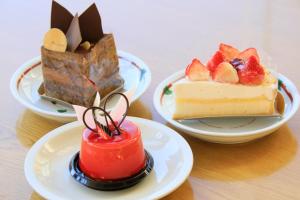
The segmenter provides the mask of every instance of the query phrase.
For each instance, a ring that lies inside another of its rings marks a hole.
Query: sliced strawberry
[[[187,66],[185,73],[189,80],[196,81],[205,80],[209,80],[210,76],[210,72],[206,67],[206,66],[201,63],[198,59],[193,59],[191,64]]]
[[[226,61],[230,61],[233,60],[233,59],[238,57],[239,53],[240,53],[238,49],[237,49],[232,46],[222,43],[221,42],[219,46],[219,50],[224,56]]]
[[[246,61],[251,57],[249,56],[255,56],[258,62],[260,62],[260,59],[256,49],[254,48],[249,48],[245,50],[238,55],[238,58],[240,58]]]
[[[209,61],[208,60],[207,67],[211,73],[212,74],[213,74],[218,65],[224,61],[225,59],[223,54],[219,51],[217,51]]]
[[[262,83],[264,79],[265,75],[264,69],[263,68],[259,63],[256,56],[252,55],[254,56],[250,56],[248,60],[246,62],[243,68],[239,69],[238,74],[239,78],[239,82],[242,84],[249,85],[258,85]]]
[[[229,83],[237,83],[239,82],[239,78],[236,69],[228,62],[223,62],[221,63],[220,63],[213,74],[213,79],[218,82]]]

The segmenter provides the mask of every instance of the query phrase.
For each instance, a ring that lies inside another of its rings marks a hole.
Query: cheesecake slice
[[[275,111],[275,99],[277,95],[277,79],[270,74],[267,74],[266,78],[263,84],[254,86],[252,85],[235,84],[215,82],[211,80],[207,81],[192,81],[185,79],[178,82],[174,85],[174,90],[176,102],[175,111],[173,115],[173,119],[186,119],[195,118],[212,117],[233,116],[266,115],[272,115]]]
[[[232,51],[232,49],[226,49],[226,47],[233,48],[227,44],[224,51],[224,44],[220,44],[220,49],[205,66],[199,60],[195,59],[186,69],[186,77],[174,84],[175,104],[175,110],[173,114],[173,119],[187,119],[211,117],[242,116],[268,116],[276,113],[275,102],[277,94],[277,79],[264,67],[260,64],[258,54],[252,48],[246,52]]]

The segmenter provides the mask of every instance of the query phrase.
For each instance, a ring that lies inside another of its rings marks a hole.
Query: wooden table
[[[199,1],[195,0],[185,1],[117,0],[109,0],[96,2],[102,13],[105,32],[114,32],[118,48],[132,53],[143,59],[150,67],[153,74],[151,86],[147,91],[130,109],[130,115],[146,118],[165,123],[155,110],[152,104],[152,97],[154,90],[158,83],[172,73],[185,67],[193,57],[199,57],[205,61],[214,51],[220,42],[232,44],[242,49],[251,46],[257,47],[260,51],[267,52],[278,70],[292,80],[299,89],[300,83],[299,75],[300,71],[299,63],[300,41],[300,2],[296,0],[277,1],[265,0],[249,0],[245,1],[223,0]],[[194,154],[194,164],[193,169],[187,181],[173,193],[164,198],[177,200],[184,199],[279,199],[300,199],[300,152],[297,147],[300,140],[300,113],[298,112],[290,121],[273,134],[257,141],[239,145],[224,145],[208,143],[182,134],[191,146]],[[51,1],[40,1],[36,0],[22,1],[15,1],[3,0],[0,4],[0,22],[1,26],[0,37],[1,67],[0,90],[1,98],[0,103],[0,199],[43,199],[35,193],[25,180],[23,169],[24,158],[29,148],[43,135],[62,124],[54,121],[50,121],[37,115],[26,109],[12,97],[9,88],[10,77],[17,68],[24,62],[40,53],[40,48],[44,34],[49,28],[50,11]],[[88,6],[91,1],[65,1],[61,3],[73,11],[81,11]]]

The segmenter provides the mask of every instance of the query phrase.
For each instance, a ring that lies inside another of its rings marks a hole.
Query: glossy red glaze
[[[141,137],[141,133],[139,128],[133,123],[125,119],[121,126],[121,135],[117,135],[107,140],[102,138],[97,134],[93,132],[86,128],[83,133],[81,147],[79,165],[80,169],[88,176],[95,179],[108,180],[114,180],[129,177],[135,174],[141,170],[145,165],[145,154]]]

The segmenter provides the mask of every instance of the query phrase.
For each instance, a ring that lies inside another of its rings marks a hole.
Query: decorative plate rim
[[[141,118],[128,116],[128,118],[134,122],[143,123],[150,127],[154,124],[161,129],[168,130],[165,134],[169,135],[185,148],[181,148],[184,154],[183,158],[185,164],[177,176],[172,181],[168,183],[168,185],[165,190],[156,192],[146,199],[158,199],[163,197],[169,194],[178,188],[187,178],[190,174],[193,166],[193,153],[190,146],[187,142],[179,133],[163,124],[157,122],[152,120]],[[42,187],[40,182],[37,178],[33,171],[31,164],[34,162],[35,156],[41,147],[51,138],[53,138],[59,135],[63,132],[67,130],[73,129],[83,125],[79,121],[74,121],[59,127],[47,133],[42,137],[31,147],[26,156],[24,163],[24,171],[26,179],[30,185],[33,189],[44,197],[49,198],[62,199],[62,198],[45,189],[45,187]],[[69,172],[68,168],[67,170],[68,174]]]
[[[291,93],[292,97],[292,103],[291,101],[292,106],[291,111],[281,120],[267,127],[260,129],[250,131],[236,132],[232,134],[225,133],[221,132],[212,131],[208,131],[200,129],[192,128],[182,124],[177,121],[172,119],[172,118],[165,115],[161,108],[162,93],[163,93],[166,87],[175,82],[181,79],[184,75],[185,70],[183,69],[172,74],[162,81],[158,85],[155,90],[153,97],[153,103],[156,110],[160,115],[163,118],[168,122],[179,129],[198,134],[207,136],[228,137],[228,138],[232,137],[241,136],[239,137],[254,135],[259,133],[264,132],[270,131],[280,126],[288,121],[297,111],[299,107],[300,101],[300,96],[298,91],[295,85],[288,78],[281,74],[272,70],[270,70],[272,74],[279,78],[283,83],[288,83],[289,87],[293,92]]]
[[[22,80],[23,77],[31,70],[40,65],[41,61],[41,56],[37,56],[22,64],[12,76],[10,82],[10,89],[12,94],[17,101],[27,108],[34,111],[48,116],[57,117],[57,116],[65,118],[75,118],[77,114],[73,113],[61,113],[52,111],[48,111],[40,108],[36,106],[32,103],[25,100],[19,95],[18,88],[19,84]],[[118,57],[123,59],[129,62],[138,69],[140,70],[141,74],[139,81],[143,78],[145,83],[140,85],[143,85],[142,89],[138,90],[137,91],[133,98],[133,102],[140,98],[143,93],[148,89],[151,83],[151,77],[152,77],[150,69],[146,63],[144,61],[130,53],[124,51],[118,50],[117,53],[118,53]],[[147,74],[147,76],[144,75]],[[127,58],[129,57],[130,59]]]

